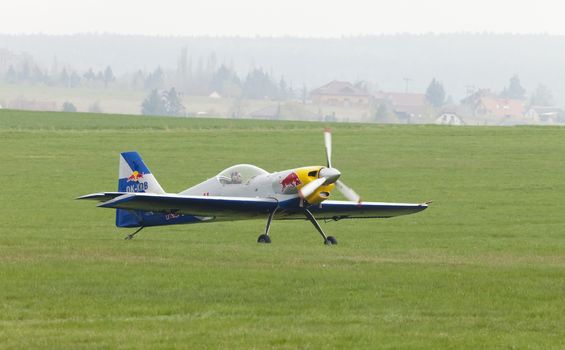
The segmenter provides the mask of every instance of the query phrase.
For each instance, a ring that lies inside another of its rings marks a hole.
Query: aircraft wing
[[[360,202],[326,200],[319,205],[308,208],[317,219],[333,220],[371,218],[387,218],[416,213],[426,209],[429,205],[426,203],[419,204],[399,203],[369,202]],[[277,219],[305,219],[304,213],[299,212],[285,212]]]
[[[278,201],[273,198],[228,197],[202,196],[189,196],[173,194],[135,193],[106,192],[92,194],[80,197],[77,199],[87,199],[103,201],[98,207],[120,209],[135,210],[149,212],[183,214],[197,216],[213,217],[219,220],[224,219],[248,219],[256,216],[265,217],[278,206]]]

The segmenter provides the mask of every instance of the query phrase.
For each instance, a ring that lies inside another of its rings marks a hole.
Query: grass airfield
[[[144,229],[132,242],[122,239],[133,230],[114,228],[114,210],[95,208],[95,203],[73,199],[82,194],[117,189],[118,152],[137,149],[164,189],[175,193],[210,177],[232,164],[251,163],[270,171],[325,163],[321,123],[162,118],[77,114],[0,111],[0,159],[2,186],[0,209],[0,349],[51,348],[61,349],[104,348],[305,348],[429,349],[452,348],[561,349],[565,342],[565,128],[539,127],[460,127],[333,124],[333,164],[342,171],[342,179],[367,200],[403,202],[435,201],[428,210],[412,216],[381,220],[322,222],[324,230],[338,239],[340,245],[327,247],[309,222],[273,222],[271,246],[255,243],[265,224],[264,220],[165,227]]]

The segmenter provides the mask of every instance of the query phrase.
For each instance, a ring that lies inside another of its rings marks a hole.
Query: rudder
[[[120,153],[118,192],[135,192],[165,194],[165,192],[143,161],[139,153],[133,151]],[[130,210],[116,209],[116,226],[121,227],[138,227],[142,225],[143,212]]]

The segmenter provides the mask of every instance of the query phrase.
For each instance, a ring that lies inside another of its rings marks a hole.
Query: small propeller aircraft
[[[186,224],[266,218],[267,222],[264,232],[258,238],[258,243],[272,243],[269,234],[272,220],[309,220],[322,237],[326,245],[335,245],[338,241],[332,236],[327,236],[316,219],[331,220],[374,218],[386,218],[414,213],[427,209],[429,202],[418,204],[369,202],[362,202],[359,195],[339,179],[341,174],[332,164],[331,158],[332,150],[331,132],[326,128],[324,136],[327,166],[308,166],[271,173],[253,165],[247,164],[235,165],[224,170],[217,175],[177,194],[165,192],[137,152],[123,152],[120,157],[118,191],[88,194],[77,198],[100,201],[99,207],[116,209],[116,227],[139,228],[125,239],[131,239],[145,227],[178,224]],[[349,201],[328,200],[334,188],[341,192]]]

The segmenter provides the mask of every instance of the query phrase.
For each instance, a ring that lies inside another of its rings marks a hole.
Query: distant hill
[[[206,63],[211,54],[215,55],[217,63],[232,64],[241,75],[245,75],[251,66],[260,66],[291,82],[295,88],[301,88],[304,83],[311,89],[334,79],[352,81],[365,80],[371,83],[376,89],[404,91],[407,83],[410,91],[423,92],[433,77],[443,83],[447,93],[457,100],[464,97],[469,87],[489,88],[495,91],[501,91],[512,75],[518,74],[529,95],[539,83],[548,86],[559,105],[565,106],[565,36],[493,34],[435,34],[418,35],[406,34],[326,39],[307,38],[171,37],[130,36],[106,34],[84,34],[68,36],[23,35],[0,35],[0,47],[16,52],[27,52],[48,68],[56,58],[60,64],[67,63],[80,70],[91,68],[100,69],[110,65],[118,75],[140,69],[151,70],[158,66],[174,69],[182,48],[187,46],[193,67]]]

